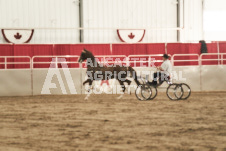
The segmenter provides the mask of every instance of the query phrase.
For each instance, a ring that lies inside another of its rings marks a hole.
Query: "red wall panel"
[[[226,42],[220,42],[219,45],[219,49],[220,53],[226,53]]]
[[[82,50],[85,48],[86,49],[90,51],[95,55],[111,55],[110,46],[110,44],[54,44],[56,45],[50,44],[39,44],[41,45],[33,44],[17,44],[13,45],[5,44],[1,44],[0,47],[0,56],[30,56],[31,58],[34,56],[44,55],[48,56],[57,55],[80,55]],[[9,68],[27,68],[30,66],[26,65],[20,65],[22,64],[18,65],[8,65]],[[24,62],[28,60],[24,59],[7,59],[10,61],[19,62]],[[51,61],[50,58],[47,59],[39,58],[35,59],[36,62],[45,61]],[[49,67],[49,63],[48,65],[41,64],[37,64],[39,65],[35,65],[35,67]],[[0,65],[1,68],[4,68],[4,65]],[[4,62],[4,60],[0,60],[0,61]],[[69,59],[67,59],[71,61],[73,60]]]
[[[112,47],[112,54],[115,55],[131,55],[144,54],[142,55],[151,54],[164,54],[165,52],[165,44],[113,44]]]
[[[147,54],[147,49],[146,45],[142,44],[113,44],[112,47],[112,55],[125,55],[129,56],[127,55],[143,54]]]
[[[174,55],[175,54],[200,54],[201,50],[200,50],[201,48],[201,44],[197,43],[198,44],[187,43],[189,44],[185,43],[184,44],[178,43],[169,43],[171,44],[167,44],[167,50],[168,54]],[[176,66],[187,65],[197,65],[197,62],[176,62],[175,64]],[[179,60],[191,60],[195,58],[191,56],[187,57],[189,56],[183,56],[178,59]]]
[[[48,55],[53,55],[53,45],[51,44],[34,45],[32,45],[34,44],[22,44],[18,45],[14,45],[14,56],[30,56],[32,58],[33,56]],[[15,65],[15,67],[20,68],[27,68],[30,66],[26,65]],[[36,67],[49,67],[49,65],[44,64],[40,65],[40,64],[38,65],[33,66]],[[35,61],[49,61],[49,59],[35,59]],[[21,62],[23,61],[27,61],[24,59],[17,59],[17,61]]]
[[[9,44],[0,44],[0,56],[12,56],[13,54],[13,45]]]
[[[28,44],[24,45],[14,45],[14,55],[17,56],[29,56],[31,57],[41,55],[53,55],[53,45],[50,44],[46,45],[45,44],[41,45],[31,45],[33,44],[29,45]]]
[[[147,54],[165,54],[166,53],[165,48],[166,50],[165,45],[164,43],[159,43],[161,44],[147,44]]]
[[[112,53],[110,44],[38,44],[40,45],[34,44],[0,44],[0,56],[29,56],[31,57],[39,55],[76,55],[80,56],[82,49],[86,49],[90,51],[95,55],[137,55],[141,54],[145,55],[150,54],[165,54],[165,43],[148,44],[144,44],[140,43],[141,44],[112,44]],[[201,44],[197,43],[196,44],[192,43],[171,43],[167,44],[167,54],[189,54],[193,53],[196,54],[200,54]],[[217,53],[217,43],[207,43],[208,53]],[[219,42],[219,49],[221,53],[226,53],[226,42]],[[176,65],[192,65],[195,63],[189,62],[181,62]],[[26,59],[8,59],[8,61],[23,61]],[[9,67],[23,67],[26,65],[9,65]],[[193,59],[195,58],[189,57],[180,57],[180,59]],[[35,61],[46,61],[48,60],[38,59]],[[35,67],[44,67],[44,65],[38,65]],[[0,62],[4,62],[4,59],[0,59]],[[4,68],[4,65],[0,65],[0,68]],[[69,59],[67,60],[74,61],[76,60]]]
[[[73,55],[79,55],[79,57],[83,49],[85,49],[92,52],[95,55],[111,55],[110,44],[72,44],[74,45],[70,45],[70,54]]]
[[[13,45],[9,44],[1,44],[0,47],[0,56],[13,56],[14,54],[13,49]],[[0,69],[4,69],[5,67],[5,65],[4,64],[0,64]],[[6,61],[2,58],[0,58],[0,63],[4,63]],[[7,65],[11,68],[15,66],[12,65]],[[8,59],[8,61],[14,61],[12,59]]]
[[[110,46],[109,44],[58,44],[54,45],[54,55],[76,55],[80,56],[80,55],[84,48],[85,49],[92,52],[95,55],[111,55]],[[79,64],[74,63],[72,64],[68,64],[68,67],[72,68],[75,67],[79,67]],[[76,62],[77,62],[77,59],[75,58],[66,58],[67,61]]]
[[[217,43],[207,43],[207,47],[208,53],[218,53],[217,47]]]
[[[90,51],[95,55],[111,55],[110,46],[109,44],[55,44],[54,47],[54,55],[79,55],[79,57],[83,49],[89,50]]]
[[[197,43],[197,44],[188,43],[190,44],[184,43],[171,43],[167,44],[167,53],[172,55],[175,54],[190,54],[188,53],[192,54],[190,53],[195,54],[200,54],[201,50],[201,44]]]

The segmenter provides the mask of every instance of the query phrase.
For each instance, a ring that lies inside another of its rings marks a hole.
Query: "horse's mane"
[[[85,51],[86,55],[88,55],[88,57],[92,57],[95,58],[91,51],[89,51],[85,49],[84,48],[84,53]]]
[[[105,67],[103,64],[99,63],[98,62],[92,52],[85,49],[84,50],[88,58],[92,58],[90,59],[94,62],[92,63],[96,62],[97,64],[97,66],[101,67]]]

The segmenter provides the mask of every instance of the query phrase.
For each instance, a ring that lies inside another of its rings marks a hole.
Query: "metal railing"
[[[28,56],[0,56],[0,65],[5,67],[1,70],[5,70],[9,69],[7,65],[22,65],[22,69],[29,69],[31,78],[30,84],[31,86],[31,93],[33,96],[34,90],[34,80],[35,76],[34,75],[35,73],[33,69],[37,68],[35,67],[33,66],[40,64],[38,65],[47,64],[48,66],[49,67],[44,69],[47,70],[50,66],[50,64],[51,64],[55,65],[50,67],[54,68],[59,68],[57,64],[70,64],[77,65],[76,69],[77,68],[82,69],[78,72],[82,75],[82,71],[83,66],[78,61],[78,60],[80,56],[74,55],[65,55],[61,56],[33,56],[32,58]],[[208,62],[217,61],[219,66],[220,65],[226,65],[226,53],[214,53],[212,54],[200,54],[202,55],[194,54],[176,54],[172,55],[171,60],[173,65],[177,62],[190,62],[188,61],[198,62],[199,67],[202,67],[203,63],[203,62],[210,61]],[[158,54],[154,55],[131,55],[127,57],[124,55],[116,55],[110,56],[112,55],[108,55],[94,56],[98,58],[103,58],[102,64],[103,63],[104,63],[108,60],[106,59],[111,57],[116,58],[126,58],[126,62],[127,64],[131,63],[131,58],[139,57],[150,58],[160,57],[163,55],[161,54]],[[183,57],[185,56],[192,57],[197,57],[194,59],[177,59],[177,57]],[[201,80],[202,78],[202,68],[199,68],[199,73],[197,73],[197,75],[199,74]],[[217,56],[219,55],[221,57],[210,58],[206,59],[203,57],[208,56]],[[200,79],[200,89],[202,90],[202,82]],[[158,59],[154,61],[157,62],[162,62],[162,60]],[[42,61],[43,57],[45,59],[50,59],[47,61]],[[29,68],[28,67],[24,67],[23,65],[29,65]],[[115,61],[111,61],[110,63],[115,63]],[[146,62],[141,60],[140,60],[140,62]],[[82,82],[82,76],[80,76],[81,80]],[[145,66],[150,68],[150,63],[149,66]],[[13,68],[17,70],[19,69],[17,68]],[[69,60],[70,59],[74,60],[73,61]],[[68,60],[64,59],[68,58]],[[20,61],[21,58],[21,63]]]
[[[143,63],[141,64],[146,63],[148,63],[148,67],[153,67],[151,66],[155,63],[159,63],[163,62],[162,57],[161,59],[162,55],[163,54],[154,54],[152,55],[130,55],[128,56],[129,64],[132,63],[136,64],[137,63]],[[135,60],[131,58],[139,58],[139,59],[143,58],[143,59],[147,58],[147,60]],[[155,59],[158,57],[160,57],[160,59]],[[170,53],[169,56],[171,57]]]
[[[200,65],[199,62],[199,55],[197,54],[174,54],[171,59],[172,64],[174,67],[176,61],[177,62],[197,62],[198,65]],[[181,60],[175,59],[177,57],[197,57],[197,59],[181,59],[183,60],[179,59]]]
[[[4,59],[4,61],[0,61],[0,65],[4,65],[4,68],[5,70],[8,69],[8,65],[29,65],[29,70],[31,67],[31,57],[27,56],[0,56],[0,59]],[[21,61],[21,62],[19,61],[8,61],[8,59],[12,59],[14,60],[14,59],[18,60],[19,59],[24,59],[22,60],[28,59],[28,61]],[[22,68],[28,68],[26,67],[19,67]]]
[[[78,58],[79,60],[79,56],[75,55],[63,55],[59,56],[33,56],[32,59],[32,66],[31,66],[33,70],[35,64],[53,64],[56,66],[51,66],[51,68],[58,68],[58,64],[63,64],[61,63],[66,64],[64,63],[69,64],[75,64],[79,65]],[[35,59],[52,59],[49,61],[35,61]],[[61,58],[75,59],[77,61],[66,61]]]
[[[224,61],[226,61],[226,53],[203,53],[205,54],[201,54],[199,58],[200,64],[201,65],[203,65],[203,62],[208,62],[206,61],[210,62],[217,61],[218,63],[218,65],[224,65]],[[204,57],[207,56],[211,56],[209,57],[214,56],[216,56],[216,58],[211,58],[205,59]]]
[[[17,65],[16,69],[20,68],[23,69],[29,69],[38,68],[40,67],[35,67],[35,65],[40,65],[40,66],[44,64],[46,65],[55,64],[55,66],[51,66],[51,68],[58,68],[58,64],[71,64],[76,65],[76,68],[81,67],[82,67],[78,61],[78,60],[80,56],[76,55],[62,55],[60,56],[33,56],[32,58],[28,56],[0,56],[0,61],[1,69],[12,69],[15,67],[8,67],[8,65]],[[128,57],[124,55],[98,55],[94,57],[98,58],[102,58],[100,60],[96,60],[105,65],[108,63],[112,64],[113,63],[118,63],[116,62],[122,63],[128,65],[139,63],[147,63],[149,64],[145,67],[152,67],[153,63],[157,63],[155,62],[161,63],[163,59],[157,58],[162,56],[162,54],[156,54],[152,55],[129,55]],[[175,63],[182,62],[186,63],[191,62],[197,62],[197,65],[203,65],[205,61],[206,62],[217,62],[217,64],[216,63],[212,63],[212,65],[223,65],[226,64],[226,53],[206,53],[201,55],[197,54],[175,54],[171,56],[171,61],[173,66],[175,66]],[[180,59],[180,57],[189,57],[186,59]],[[50,59],[47,61],[39,61],[43,59]],[[82,65],[86,65],[86,62],[83,62]],[[138,60],[133,60],[133,58],[138,58]],[[141,59],[139,58],[144,58],[147,60]],[[24,66],[22,65],[27,65],[29,66]],[[210,58],[205,58],[205,57],[209,57]],[[21,61],[17,61],[20,60],[21,58]],[[50,66],[46,67],[49,68]]]
[[[102,58],[102,60],[98,60],[97,59],[98,63],[104,64],[104,65],[108,63],[117,63],[118,62],[123,63],[127,63],[127,56],[125,55],[96,55],[95,58]],[[109,59],[111,60],[113,61],[109,61]],[[116,59],[118,60],[113,60]]]

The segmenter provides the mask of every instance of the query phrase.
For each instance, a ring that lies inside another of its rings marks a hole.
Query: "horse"
[[[81,52],[80,58],[78,60],[79,63],[81,63],[86,60],[87,60],[87,70],[86,74],[87,74],[88,78],[87,80],[83,82],[83,86],[87,83],[89,83],[90,88],[91,87],[94,80],[107,80],[114,79],[118,80],[119,84],[120,84],[124,94],[126,89],[124,83],[125,81],[128,85],[128,87],[131,83],[131,81],[125,78],[127,78],[130,74],[130,78],[132,76],[134,80],[139,87],[140,83],[138,80],[137,74],[135,70],[130,66],[121,66],[116,64],[108,66],[104,66],[103,64],[99,64],[93,54],[89,51],[85,49]],[[122,98],[122,95],[121,96]]]

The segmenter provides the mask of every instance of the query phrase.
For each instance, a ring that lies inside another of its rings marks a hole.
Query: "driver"
[[[153,81],[148,84],[150,84],[155,86],[157,85],[157,81],[159,78],[159,84],[161,84],[165,81],[169,80],[172,72],[172,65],[169,59],[169,56],[166,54],[165,54],[161,57],[163,58],[163,62],[160,67],[159,65],[157,68],[157,69],[161,71],[157,72],[156,71],[153,75]]]

